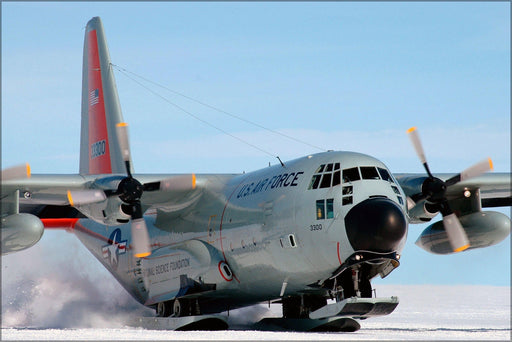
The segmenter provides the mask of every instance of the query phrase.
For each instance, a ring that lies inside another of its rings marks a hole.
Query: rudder
[[[116,133],[116,125],[123,121],[113,70],[111,66],[109,53],[102,23],[100,17],[94,17],[87,23],[84,42],[82,82],[81,136],[80,159],[79,173],[84,175],[91,174],[124,174],[126,171]]]

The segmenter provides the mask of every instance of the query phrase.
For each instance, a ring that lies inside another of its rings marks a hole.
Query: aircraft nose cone
[[[345,227],[348,238],[354,250],[365,250],[377,252],[390,252],[395,251],[398,245],[406,233],[407,227],[406,219],[400,207],[392,201],[386,198],[372,198],[364,201],[353,207],[348,213],[345,218]]]

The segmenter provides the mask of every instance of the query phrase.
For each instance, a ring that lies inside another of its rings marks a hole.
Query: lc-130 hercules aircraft
[[[163,175],[133,174],[126,124],[123,120],[101,19],[95,16],[87,24],[84,43],[80,166],[79,175],[31,175],[26,166],[7,169],[2,172],[2,255],[30,247],[39,240],[45,228],[62,228],[73,232],[89,250],[137,301],[156,310],[156,318],[140,319],[140,323],[163,329],[227,329],[229,324],[221,312],[263,302],[282,302],[283,318],[265,318],[254,326],[264,329],[327,331],[353,331],[361,328],[356,320],[391,313],[398,304],[398,297],[373,298],[370,280],[377,276],[384,278],[397,267],[407,236],[408,223],[428,222],[440,212],[444,219],[426,228],[417,241],[418,246],[432,253],[446,254],[495,245],[510,234],[510,220],[506,215],[481,208],[511,205],[510,174],[483,174],[492,168],[491,160],[485,160],[458,174],[431,174],[415,128],[408,132],[427,174],[392,174],[382,162],[370,156],[352,152],[328,152],[315,154],[245,174],[193,174]]]

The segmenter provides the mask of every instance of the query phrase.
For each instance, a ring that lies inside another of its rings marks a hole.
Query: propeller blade
[[[24,179],[30,178],[31,174],[31,171],[30,166],[27,162],[26,164],[14,166],[9,168],[7,168],[1,171],[1,180],[3,181],[7,180]]]
[[[131,225],[131,229],[132,241],[134,257],[142,258],[151,255],[151,250],[149,237],[146,224],[144,218],[139,218],[137,219],[132,219]]]
[[[189,174],[185,175],[174,176],[160,181],[148,183],[144,183],[144,191],[154,191],[158,190],[163,191],[186,191],[195,189],[196,185],[196,174]]]
[[[116,128],[118,140],[123,160],[124,160],[127,174],[129,178],[132,178],[131,167],[130,163],[131,159],[131,155],[130,151],[128,133],[128,124],[123,122],[116,124]]]
[[[433,177],[430,171],[427,163],[425,154],[421,143],[417,129],[417,127],[411,127],[411,128],[407,130],[407,132],[415,150],[421,162],[424,166],[430,178],[434,178]]]
[[[117,135],[119,144],[120,146],[122,157],[125,162],[130,160],[130,152],[128,134],[128,124],[126,123],[118,123],[116,126]]]
[[[470,247],[469,241],[465,231],[456,215],[453,213],[443,216],[443,224],[446,232],[448,236],[449,241],[454,252],[460,252],[465,250]]]
[[[101,190],[68,190],[67,195],[69,203],[72,206],[79,205],[83,205],[101,202],[107,198],[106,194]]]
[[[448,187],[462,181],[478,176],[488,171],[493,170],[493,164],[491,159],[487,158],[463,171],[459,174],[449,179],[445,182]]]
[[[494,170],[493,169],[493,164],[491,159],[487,158],[461,172],[461,181],[475,177],[476,177],[488,171]]]
[[[417,127],[412,127],[407,130],[407,132],[415,150],[422,164],[426,163],[426,159],[424,151],[418,134]]]

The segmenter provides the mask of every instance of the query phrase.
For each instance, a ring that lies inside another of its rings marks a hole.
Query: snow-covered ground
[[[266,332],[247,330],[213,331],[198,331],[184,332],[149,330],[125,326],[122,320],[130,315],[128,311],[110,319],[102,312],[89,312],[95,319],[86,319],[82,322],[68,317],[83,317],[84,312],[78,313],[67,308],[68,321],[60,329],[50,328],[60,322],[54,322],[46,327],[34,325],[30,327],[23,327],[16,323],[25,313],[14,310],[3,311],[2,340],[194,340],[325,340],[449,340],[453,339],[466,340],[511,340],[510,301],[510,287],[473,286],[381,285],[376,289],[379,296],[399,295],[400,303],[395,312],[388,316],[360,321],[361,330],[353,333],[306,333],[284,332]],[[279,305],[271,305],[270,309],[265,304],[254,307],[232,311],[229,319],[231,323],[239,325],[249,320],[261,317],[279,316],[280,310]],[[37,313],[32,311],[32,322],[38,322],[38,318],[33,315],[44,315],[44,309]],[[49,316],[53,315],[51,306],[45,308]],[[45,322],[40,317],[39,322]]]
[[[154,315],[154,311],[138,304],[71,234],[48,234],[47,238],[52,238],[53,250],[41,242],[25,251],[2,257],[2,318],[1,340],[224,340],[396,340],[400,339],[447,340],[451,339],[470,340],[511,340],[511,319],[510,286],[503,287],[472,285],[399,285],[379,284],[374,286],[379,297],[399,296],[400,303],[395,311],[388,316],[360,321],[361,329],[353,333],[284,333],[252,331],[247,328],[243,330],[196,332],[157,331],[130,327],[126,324],[135,317]],[[231,311],[229,319],[232,326],[240,327],[264,317],[281,316],[280,305],[258,305],[252,307]]]

